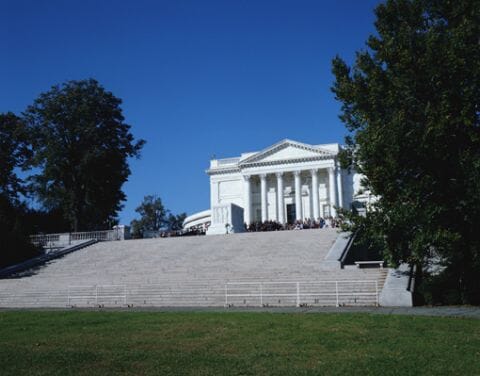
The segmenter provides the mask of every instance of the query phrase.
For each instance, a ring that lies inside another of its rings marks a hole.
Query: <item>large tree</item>
[[[21,261],[37,254],[35,247],[30,243],[25,226],[26,207],[21,203],[21,195],[27,193],[22,179],[18,176],[17,171],[28,167],[31,154],[31,149],[24,124],[21,119],[12,113],[0,114],[0,267],[13,263]]]
[[[49,92],[42,93],[23,115],[30,126],[35,153],[33,162],[40,172],[32,178],[33,188],[41,202],[49,209],[60,209],[71,224],[71,229],[75,231],[105,228],[114,221],[126,197],[121,188],[130,174],[128,157],[138,157],[144,141],[136,141],[130,131],[130,126],[126,123],[120,106],[122,101],[104,88],[94,79],[78,81],[71,81],[52,87]]]
[[[9,113],[0,114],[0,195],[4,195],[11,200],[18,200],[20,194],[25,194],[25,187],[22,180],[16,172],[20,169],[25,169],[29,167],[29,163],[32,153],[27,130],[22,120],[10,111]]]
[[[478,233],[480,219],[480,0],[389,0],[375,8],[377,33],[368,39],[365,49],[357,53],[355,64],[350,68],[339,56],[333,60],[333,70],[336,80],[332,89],[342,104],[342,118],[351,134],[347,138],[347,151],[343,156],[343,165],[354,167],[366,176],[365,184],[379,199],[365,219],[354,218],[354,227],[362,227],[373,242],[383,248],[388,259],[393,264],[407,262],[423,268],[433,260],[445,266],[442,275],[454,291],[449,302],[480,303],[480,237]]]

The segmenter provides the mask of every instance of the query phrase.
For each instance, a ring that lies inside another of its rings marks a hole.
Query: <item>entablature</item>
[[[327,144],[328,150],[318,146],[309,145],[286,139],[259,152],[251,153],[244,158],[241,157],[218,159],[211,160],[210,167],[206,172],[210,176],[236,173],[240,173],[244,174],[253,170],[257,173],[264,172],[268,173],[273,172],[287,172],[301,169],[335,167],[338,152],[332,150],[332,146],[337,145],[337,150],[339,150],[338,144]]]

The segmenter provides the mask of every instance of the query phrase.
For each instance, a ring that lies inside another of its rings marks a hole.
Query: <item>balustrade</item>
[[[117,228],[112,230],[84,232],[63,233],[51,234],[45,234],[31,235],[30,240],[34,245],[41,246],[45,248],[58,248],[67,246],[72,244],[72,243],[89,240],[106,241],[123,240],[123,235]]]

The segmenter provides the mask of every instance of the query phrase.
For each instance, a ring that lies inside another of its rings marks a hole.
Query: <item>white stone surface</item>
[[[413,299],[412,292],[408,290],[410,277],[410,269],[408,264],[402,264],[396,269],[388,268],[388,274],[383,288],[380,295],[379,301],[381,306],[390,307],[413,307]]]
[[[324,282],[341,281],[378,281],[379,286],[383,285],[386,270],[372,269],[346,270],[323,270],[322,265],[325,257],[338,235],[334,229],[309,230],[235,234],[220,236],[200,236],[180,238],[163,238],[99,243],[56,260],[22,278],[0,280],[0,307],[14,307],[66,306],[69,289],[74,287],[92,292],[98,286],[106,293],[112,295],[126,290],[128,295],[127,304],[138,306],[223,306],[225,283],[239,281],[267,282],[296,281]],[[335,301],[325,296],[311,302],[317,305],[335,305]],[[350,300],[348,304],[372,304],[372,301]],[[123,299],[108,301],[108,305],[123,305]],[[87,305],[92,303],[76,301],[80,305]],[[352,282],[354,288],[358,283]]]
[[[209,209],[199,212],[198,212],[185,218],[184,223],[184,229],[189,230],[187,229],[198,227],[205,228],[209,226],[211,221],[211,210]]]
[[[240,207],[232,203],[224,204],[215,205],[212,209],[211,224],[207,231],[206,235],[222,235],[236,233],[240,233],[244,231],[243,212],[243,208]]]
[[[328,252],[321,266],[325,269],[339,269],[342,267],[342,263],[341,259],[345,250],[350,239],[351,234],[349,231],[344,233],[340,233],[335,242]]]
[[[338,144],[311,145],[290,140],[283,140],[259,152],[244,153],[239,157],[211,160],[207,172],[210,176],[210,207],[228,203],[232,203],[244,208],[244,222],[248,224],[257,221],[273,220],[283,223],[310,218],[316,220],[320,217],[336,216],[335,206],[350,208],[352,202],[359,200],[363,202],[370,200],[368,193],[362,192],[360,175],[339,169],[337,157],[342,147]],[[293,207],[294,217],[287,215],[289,206]],[[281,182],[277,175],[281,173]]]

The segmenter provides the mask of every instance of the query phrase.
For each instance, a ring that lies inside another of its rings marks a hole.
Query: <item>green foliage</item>
[[[182,230],[183,228],[183,223],[186,217],[187,217],[186,213],[183,213],[175,215],[170,213],[167,218],[167,223],[166,223],[169,230],[174,231]]]
[[[366,314],[298,314],[176,312],[140,312],[24,311],[10,312],[0,312],[0,336],[2,375],[252,375],[478,375],[480,371],[478,356],[480,344],[480,323],[478,319]]]
[[[480,220],[480,16],[480,0],[389,0],[375,8],[377,33],[368,39],[366,49],[357,53],[353,69],[338,57],[333,60],[333,70],[336,80],[332,89],[342,104],[342,119],[350,133],[347,139],[347,149],[342,158],[343,165],[355,168],[366,176],[365,184],[379,199],[365,219],[353,217],[354,229],[360,227],[375,243],[383,248],[392,264],[407,262],[425,268],[434,260],[441,261],[449,278],[450,285],[456,288],[458,298],[456,302],[480,303],[480,237],[478,231]]]
[[[38,255],[40,251],[31,244],[25,226],[25,207],[17,203],[12,203],[10,199],[3,194],[0,194],[0,267],[2,267],[20,262]]]
[[[167,224],[167,211],[164,207],[160,197],[153,195],[146,195],[142,202],[135,210],[140,216],[140,220],[132,220],[131,225],[132,237],[139,238],[143,237],[143,231],[158,231]]]
[[[0,194],[4,195],[10,199],[17,200],[20,193],[25,193],[25,188],[22,181],[16,173],[16,169],[26,169],[32,154],[28,138],[28,133],[24,124],[20,118],[10,112],[5,114],[0,114]]]
[[[17,174],[17,169],[27,169],[31,154],[31,150],[25,127],[22,120],[12,113],[5,114],[0,114],[0,267],[16,263],[37,255],[37,249],[30,243],[25,225],[25,218],[26,210],[20,201],[20,195],[27,193],[22,180]]]
[[[142,202],[135,210],[140,215],[140,219],[136,219],[132,220],[130,225],[131,229],[132,238],[142,238],[145,231],[151,231],[156,232],[160,230],[175,231],[181,230],[183,227],[183,222],[187,215],[183,213],[176,215],[171,213],[169,210],[165,209],[160,197],[156,195],[145,195]]]
[[[33,164],[42,171],[31,179],[35,194],[47,209],[60,209],[74,231],[85,230],[103,229],[113,223],[126,197],[121,188],[130,174],[128,157],[138,157],[144,141],[135,141],[129,125],[125,123],[121,108],[121,100],[103,88],[97,81],[91,79],[80,81],[70,81],[58,86],[53,86],[50,91],[40,95],[26,111],[24,116],[30,128],[34,150]]]
[[[47,210],[41,209],[28,208],[25,213],[24,217],[25,227],[29,234],[50,233],[70,232],[70,224],[65,219],[63,213],[60,209]]]

